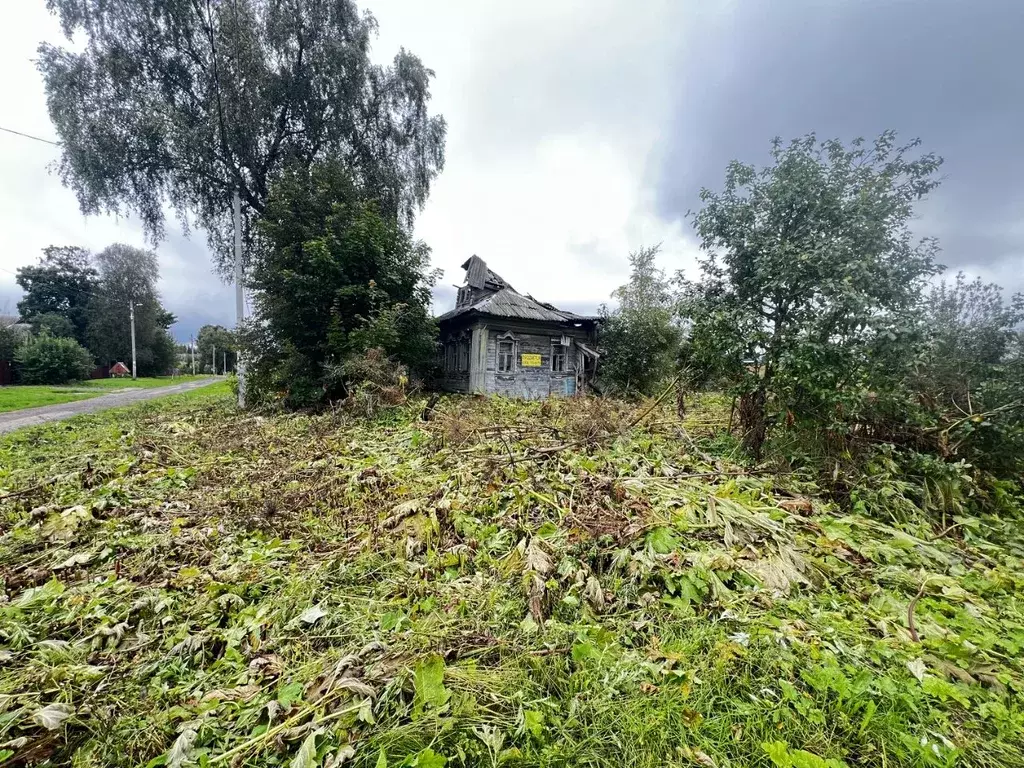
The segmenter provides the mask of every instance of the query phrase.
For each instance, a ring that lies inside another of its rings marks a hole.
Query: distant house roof
[[[441,315],[438,321],[446,321],[463,315],[474,314],[496,317],[558,323],[573,323],[597,320],[596,316],[586,316],[560,310],[548,303],[538,301],[531,296],[522,294],[514,290],[510,284],[490,269],[482,259],[474,255],[463,264],[462,268],[466,270],[466,283],[468,287],[493,291],[471,304],[463,305]]]
[[[8,328],[17,333],[30,333],[32,329],[31,323],[20,322],[18,316],[14,315],[4,315],[0,314],[0,328]]]
[[[122,362],[116,362],[110,369],[110,375],[122,374],[120,375],[126,374],[130,372],[126,365]]]

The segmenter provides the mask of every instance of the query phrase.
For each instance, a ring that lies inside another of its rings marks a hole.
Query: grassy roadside
[[[0,413],[28,408],[65,403],[94,397],[122,389],[151,388],[171,385],[206,378],[202,376],[180,376],[176,377],[155,377],[135,379],[108,379],[90,380],[63,386],[31,385],[24,385],[0,387]]]
[[[693,408],[682,425],[667,408],[632,426],[639,412],[625,405],[588,400],[542,404],[444,399],[431,422],[420,421],[417,402],[367,423],[333,416],[239,416],[219,384],[181,396],[13,433],[0,441],[0,561],[6,600],[0,606],[0,764],[331,766],[776,766],[1015,766],[1024,746],[1024,542],[1019,521],[961,515],[942,536],[924,520],[896,525],[821,502],[808,478],[762,474],[728,460],[727,411],[714,397]]]

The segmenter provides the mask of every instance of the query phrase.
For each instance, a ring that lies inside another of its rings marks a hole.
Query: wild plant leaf
[[[939,699],[945,701],[953,700],[959,703],[964,707],[970,707],[970,698],[960,687],[955,684],[937,677],[928,675],[922,681],[922,688],[926,693]]]
[[[182,768],[191,757],[194,744],[197,738],[197,731],[192,728],[185,728],[174,741],[171,748],[167,754],[167,760],[166,764],[167,768]]]
[[[923,682],[927,669],[925,662],[920,657],[907,662],[907,668],[911,673],[919,682]]]
[[[38,725],[50,731],[56,730],[61,727],[65,720],[66,720],[75,714],[75,709],[71,705],[64,703],[51,703],[36,711],[32,716],[32,720]]]
[[[325,616],[327,615],[327,612],[318,604],[308,608],[298,616],[298,621],[303,624],[309,626],[313,625]]]
[[[346,744],[337,750],[324,761],[324,768],[338,768],[353,759],[356,754],[355,748],[350,744]]]
[[[550,573],[553,567],[552,561],[549,555],[545,552],[536,538],[530,540],[530,542],[526,549],[525,567],[527,571],[532,571],[544,575]]]
[[[415,717],[421,715],[427,706],[439,708],[446,704],[451,696],[450,691],[444,687],[444,675],[445,667],[443,659],[437,655],[433,655],[418,664],[414,672],[414,704],[413,713]]]
[[[674,551],[680,547],[680,541],[671,528],[663,526],[658,526],[649,531],[646,538],[647,543],[657,554],[667,554]]]
[[[314,730],[304,739],[298,751],[289,764],[289,768],[315,768],[319,763],[317,756],[316,740],[320,733],[320,730]]]
[[[544,713],[536,710],[525,710],[523,713],[523,726],[526,731],[530,733],[533,737],[538,738],[542,736],[544,729],[544,722],[545,718]]]
[[[427,748],[417,753],[411,764],[414,768],[444,768],[448,759],[442,755],[435,752],[431,748]]]

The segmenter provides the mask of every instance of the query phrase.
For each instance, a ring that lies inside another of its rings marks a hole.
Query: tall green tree
[[[1024,294],[1016,294],[1007,301],[998,285],[985,283],[978,278],[969,281],[962,272],[951,281],[943,281],[932,290],[922,308],[929,335],[915,367],[915,391],[938,425],[941,450],[952,457],[966,457],[971,464],[1004,475],[1019,473],[1024,465],[1024,333],[1019,324],[1024,320]]]
[[[933,407],[945,410],[967,408],[971,392],[998,373],[996,369],[1006,362],[1018,332],[1017,327],[1024,319],[1024,294],[1018,294],[1005,302],[1000,286],[984,282],[979,278],[970,281],[961,271],[951,282],[944,280],[934,287],[923,306],[929,337],[919,368],[919,390],[931,399]]]
[[[374,347],[413,369],[428,364],[435,355],[436,327],[430,315],[430,288],[437,276],[429,271],[429,248],[416,240],[390,216],[382,214],[376,200],[366,200],[362,189],[341,162],[331,161],[308,168],[299,165],[288,170],[274,189],[258,231],[263,245],[251,280],[259,323],[250,327],[243,352],[251,375],[250,385],[255,395],[285,392],[287,405],[308,406],[345,393],[344,361]]]
[[[216,373],[223,373],[226,362],[228,372],[236,369],[237,341],[235,333],[219,325],[206,324],[199,329],[197,337],[197,371]]]
[[[706,256],[701,260],[702,280],[684,284],[683,312],[691,326],[688,354],[695,368],[727,375],[737,384],[746,448],[759,456],[772,415],[784,414],[787,420],[805,419],[838,431],[853,417],[886,410],[898,415],[921,329],[918,313],[925,282],[937,272],[935,241],[915,239],[908,228],[915,203],[936,187],[941,159],[932,154],[913,155],[918,142],[899,145],[893,132],[886,132],[869,145],[858,139],[848,146],[837,140],[819,142],[813,134],[785,145],[776,138],[771,147],[772,164],[762,168],[734,161],[729,165],[722,191],[702,190],[703,206],[693,221]]]
[[[88,336],[89,348],[101,363],[110,364],[119,361],[131,364],[131,312],[130,305],[134,304],[137,366],[139,375],[158,375],[166,373],[174,364],[173,341],[166,330],[175,322],[175,317],[161,306],[157,287],[159,267],[156,255],[150,251],[122,244],[113,244],[95,256],[100,278],[89,311]]]
[[[602,308],[604,319],[601,331],[602,356],[600,369],[602,382],[612,390],[624,394],[650,394],[672,373],[680,340],[680,330],[673,317],[675,301],[670,284],[655,262],[661,246],[646,247],[630,254],[631,275],[629,281],[611,294],[617,303],[614,309]]]
[[[19,333],[13,326],[13,322],[6,321],[4,317],[0,317],[0,361],[6,362],[10,362],[14,360],[15,351],[19,345],[23,340],[23,334]]]
[[[25,293],[18,305],[18,310],[24,321],[38,325],[42,316],[60,316],[66,319],[73,329],[72,335],[80,343],[86,342],[87,310],[97,284],[98,273],[92,264],[89,250],[74,246],[49,246],[43,249],[43,255],[38,264],[21,267],[17,270],[16,281]]]
[[[310,164],[331,158],[346,165],[358,185],[373,192],[382,215],[409,225],[443,165],[446,127],[443,118],[428,113],[430,70],[403,48],[388,67],[370,62],[370,47],[378,26],[374,18],[346,0],[46,0],[75,46],[40,45],[38,66],[43,74],[50,115],[62,142],[61,177],[76,193],[84,212],[129,211],[138,215],[151,235],[162,233],[165,204],[205,228],[217,256],[230,257],[232,192],[239,189],[250,235],[252,218],[263,213],[274,178],[286,163]]]

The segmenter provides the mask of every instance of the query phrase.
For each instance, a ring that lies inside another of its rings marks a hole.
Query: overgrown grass
[[[0,603],[0,762],[53,765],[533,766],[1023,766],[1024,543],[1019,522],[961,509],[953,529],[939,531],[922,514],[894,523],[871,506],[890,499],[876,480],[855,511],[842,511],[818,498],[810,478],[772,475],[730,461],[731,442],[721,436],[729,406],[709,397],[680,423],[668,408],[648,414],[623,404],[587,400],[544,403],[444,399],[429,422],[419,420],[422,402],[388,411],[369,423],[334,415],[239,416],[219,384],[180,397],[11,434],[0,441],[0,496],[0,556],[7,602]]]
[[[116,390],[140,388],[152,388],[172,385],[207,378],[203,376],[180,376],[176,377],[152,377],[133,380],[129,378],[114,378],[85,381],[63,386],[31,385],[21,385],[0,387],[0,413],[28,408],[65,403],[90,398]]]

